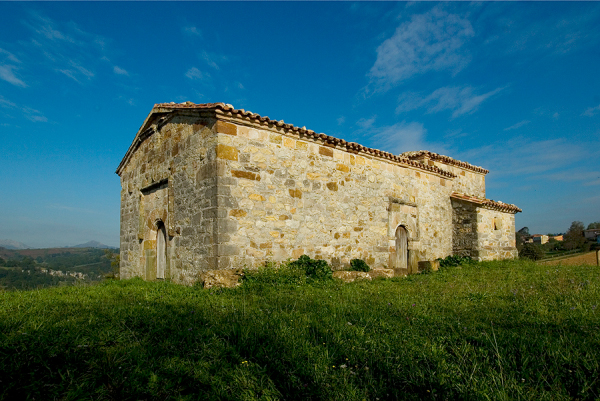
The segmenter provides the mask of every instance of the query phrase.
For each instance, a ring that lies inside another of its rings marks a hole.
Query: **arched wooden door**
[[[408,234],[406,229],[402,226],[398,226],[396,230],[395,237],[395,241],[396,259],[395,268],[408,269]]]
[[[164,224],[159,221],[157,229],[157,237],[156,241],[157,247],[157,264],[156,279],[165,279],[166,261],[166,232]]]

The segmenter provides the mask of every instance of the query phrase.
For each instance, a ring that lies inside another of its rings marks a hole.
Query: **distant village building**
[[[563,241],[564,239],[563,235],[556,235],[558,236],[553,236],[552,239],[554,239],[556,241]]]
[[[586,229],[588,230],[584,230],[584,235],[587,240],[595,241],[600,234],[600,229]]]
[[[536,234],[532,236],[533,243],[540,244],[545,244],[549,242],[549,237],[548,235]]]
[[[221,103],[197,104],[186,102],[154,105],[116,171],[121,178],[121,278],[139,276],[148,280],[167,279],[188,284],[197,281],[201,273],[210,270],[258,266],[268,260],[282,261],[303,255],[326,260],[339,270],[347,267],[353,258],[363,259],[372,267],[394,267],[399,275],[416,272],[418,263],[457,254],[485,260],[517,257],[514,214],[522,210],[513,205],[485,199],[485,176],[489,170],[428,151],[409,152],[396,155],[271,119]]]

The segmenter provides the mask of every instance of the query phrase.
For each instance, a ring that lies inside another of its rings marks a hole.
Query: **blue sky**
[[[115,170],[153,104],[164,102],[224,102],[259,114],[394,153],[427,149],[487,168],[487,198],[517,204],[524,212],[517,215],[517,229],[527,225],[532,233],[564,232],[575,219],[587,224],[600,218],[600,4],[592,2],[422,3],[283,2],[237,3],[181,2],[83,2],[39,3],[1,2],[0,7],[0,133],[1,153],[0,236],[38,247],[73,245],[94,239],[118,247],[120,186]]]

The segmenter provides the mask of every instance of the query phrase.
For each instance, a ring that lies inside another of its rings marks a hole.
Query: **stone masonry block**
[[[229,123],[221,121],[217,121],[215,125],[216,132],[234,136],[237,135],[237,126],[234,124]]]

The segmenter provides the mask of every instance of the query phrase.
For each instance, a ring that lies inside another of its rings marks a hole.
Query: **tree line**
[[[517,231],[516,236],[517,248],[521,257],[537,260],[544,258],[547,254],[559,254],[565,252],[578,250],[582,252],[587,252],[595,246],[595,241],[587,240],[583,232],[586,230],[584,223],[580,221],[574,221],[569,228],[563,235],[563,240],[559,241],[553,238],[554,234],[548,234],[550,240],[545,244],[539,244],[528,242],[532,237],[528,227],[524,227]],[[600,229],[600,221],[588,224],[587,229]]]

